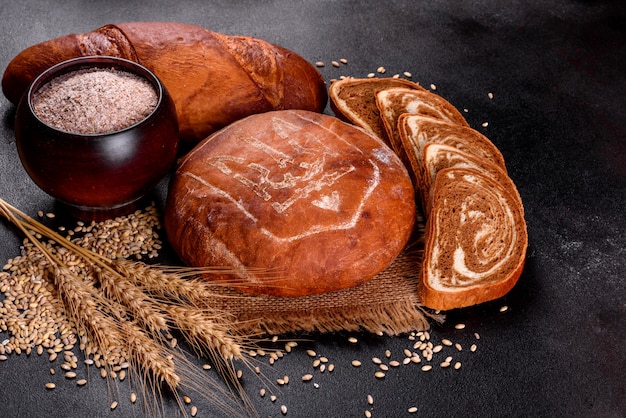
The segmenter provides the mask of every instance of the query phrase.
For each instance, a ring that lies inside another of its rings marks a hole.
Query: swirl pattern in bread
[[[427,307],[444,310],[474,305],[503,296],[517,281],[522,271],[528,240],[521,198],[514,183],[508,175],[503,156],[495,145],[484,135],[472,128],[458,110],[441,96],[423,89],[412,89],[401,86],[388,86],[375,91],[363,89],[366,103],[371,103],[373,94],[378,110],[378,117],[391,146],[409,170],[416,192],[421,197],[422,209],[427,220],[421,284],[418,289],[422,303]],[[350,110],[368,121],[375,117],[368,104],[361,106],[357,102],[349,104]],[[339,100],[331,94],[331,106],[345,112],[346,102]],[[350,83],[355,90],[366,81],[353,79]]]
[[[512,181],[506,177],[496,180],[480,171],[469,168],[452,167],[439,171],[431,191],[432,209],[427,219],[424,255],[419,292],[421,302],[430,308],[444,310],[469,306],[499,298],[508,292],[516,283],[523,269],[528,241],[522,203]]]
[[[405,79],[395,78],[352,78],[348,77],[333,82],[329,88],[330,106],[336,116],[343,120],[361,127],[383,139],[391,148],[392,146],[379,111],[376,101],[376,93],[389,88],[400,87],[412,90],[426,91],[418,84]]]

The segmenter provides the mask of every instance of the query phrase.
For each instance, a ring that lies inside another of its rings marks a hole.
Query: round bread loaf
[[[386,268],[403,249],[410,237],[415,221],[415,203],[414,190],[406,169],[392,150],[377,137],[334,117],[307,111],[289,110],[269,112],[248,117],[232,124],[204,140],[183,158],[172,179],[165,210],[165,226],[169,241],[183,262],[191,266],[211,266],[228,267],[236,273],[214,278],[226,279],[242,292],[279,296],[301,296],[328,292],[355,286],[368,280]]]

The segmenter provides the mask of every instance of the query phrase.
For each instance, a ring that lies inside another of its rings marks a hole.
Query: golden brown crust
[[[31,46],[27,48],[11,61],[5,71],[2,80],[2,87],[3,93],[8,100],[17,106],[22,96],[27,90],[29,86],[36,77],[48,68],[56,64],[69,59],[82,56],[81,46],[76,35],[72,34],[55,39],[54,42],[50,41]]]
[[[415,221],[414,192],[407,172],[397,157],[381,140],[331,116],[304,111],[276,111],[248,117],[231,125],[203,141],[181,161],[171,185],[165,212],[165,226],[172,246],[185,263],[196,266],[207,265],[229,266],[237,271],[242,283],[237,287],[243,291],[283,296],[298,296],[334,291],[362,283],[387,267],[406,245]],[[275,274],[270,277],[253,269],[268,269]]]
[[[431,192],[432,210],[427,220],[424,254],[419,293],[421,303],[433,309],[446,310],[470,306],[499,298],[505,294],[515,285],[523,270],[528,242],[523,206],[513,182],[507,177],[496,180],[475,169],[454,167],[441,170],[438,174]]]
[[[2,84],[4,94],[12,102],[16,104],[36,76],[51,66],[68,59],[89,55],[110,55],[137,61],[151,70],[161,79],[173,98],[177,109],[182,140],[196,142],[229,123],[251,114],[272,110],[294,108],[322,112],[326,106],[327,96],[325,84],[318,71],[300,56],[286,49],[253,37],[230,37],[192,25],[170,22],[127,22],[103,27],[85,34],[69,35],[29,47],[15,57],[5,71]]]

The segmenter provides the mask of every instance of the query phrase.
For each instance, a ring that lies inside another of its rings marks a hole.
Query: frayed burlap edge
[[[228,288],[222,288],[219,302],[225,310],[233,315],[233,332],[244,334],[261,334],[278,335],[302,331],[327,333],[345,331],[355,332],[361,331],[379,334],[396,335],[428,329],[432,321],[443,322],[443,316],[427,311],[419,302],[418,290],[423,246],[423,224],[420,218],[409,246],[392,262],[388,268],[370,280],[356,287],[329,293],[293,298],[252,295],[243,294]]]

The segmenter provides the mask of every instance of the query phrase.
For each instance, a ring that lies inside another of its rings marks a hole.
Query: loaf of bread
[[[409,239],[416,219],[414,191],[406,169],[392,150],[377,137],[331,116],[307,111],[290,110],[269,112],[248,117],[232,124],[204,140],[181,160],[171,182],[164,217],[168,240],[183,262],[192,266],[226,266],[234,271],[225,278],[241,291],[278,296],[299,296],[329,292],[350,287],[365,282],[387,267],[404,248]]]
[[[398,87],[414,90],[426,91],[418,84],[405,79],[395,78],[343,78],[332,83],[329,88],[330,106],[335,115],[343,120],[361,127],[383,139],[390,147],[391,145],[376,103],[376,93],[387,88]]]
[[[104,55],[124,58],[144,65],[159,77],[171,95],[177,108],[181,140],[194,143],[226,125],[251,114],[282,109],[300,109],[322,112],[327,104],[326,85],[316,68],[296,53],[257,38],[242,36],[227,36],[193,25],[169,22],[129,22],[105,26],[88,33],[67,35],[32,46],[22,51],[10,62],[3,75],[2,86],[4,95],[16,105],[33,80],[46,69],[60,62],[81,56]]]
[[[496,180],[476,169],[454,167],[440,170],[431,191],[432,209],[427,220],[423,263],[418,293],[423,304],[434,309],[445,310],[470,306],[502,297],[515,285],[523,269],[528,241],[523,207],[512,181],[506,176]]]

